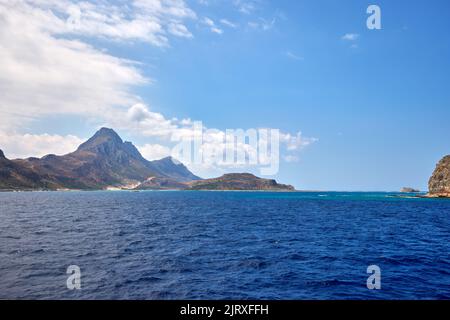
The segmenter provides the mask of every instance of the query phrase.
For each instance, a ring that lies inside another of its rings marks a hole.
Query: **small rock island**
[[[404,187],[399,191],[402,193],[417,193],[421,191],[419,190],[414,188],[408,187]]]

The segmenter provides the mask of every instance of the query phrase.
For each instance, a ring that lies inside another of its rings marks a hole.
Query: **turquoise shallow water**
[[[127,299],[450,299],[450,201],[441,199],[423,199],[400,196],[396,193],[357,193],[323,192],[298,193],[236,192],[25,192],[21,193],[0,193],[0,298]],[[373,263],[381,268],[381,290],[367,290],[366,285],[366,268]],[[66,287],[66,267],[77,264],[81,269],[81,290],[70,291]]]

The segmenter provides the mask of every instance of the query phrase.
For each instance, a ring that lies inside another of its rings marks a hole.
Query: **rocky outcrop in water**
[[[438,163],[430,179],[428,184],[429,190],[428,196],[433,197],[450,197],[450,154],[441,159]]]
[[[400,192],[405,193],[416,193],[420,192],[420,190],[409,187],[403,187],[400,191]]]

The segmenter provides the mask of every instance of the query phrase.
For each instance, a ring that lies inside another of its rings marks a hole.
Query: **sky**
[[[208,134],[205,138],[205,149],[213,149],[221,145],[220,138],[227,129],[278,129],[280,133],[280,165],[277,174],[270,177],[304,190],[389,191],[411,186],[426,191],[428,180],[438,160],[450,152],[450,3],[445,0],[388,1],[276,0],[150,0],[114,1],[38,0],[0,0],[0,147],[9,159],[70,152],[102,126],[114,128],[124,140],[132,141],[146,158],[153,160],[169,155],[174,144],[173,137],[189,135],[194,122],[201,121]],[[187,164],[197,174],[203,177],[214,177],[226,172],[247,171],[260,174],[255,166],[228,166],[218,163]],[[381,10],[381,30],[371,30],[366,27],[368,5],[377,4]]]

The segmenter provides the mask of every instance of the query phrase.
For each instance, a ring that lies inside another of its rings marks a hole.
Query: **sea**
[[[329,192],[274,192],[118,191],[74,192],[0,192],[0,299],[219,299],[279,299],[288,300],[393,299],[450,299],[450,200],[417,198],[412,195],[395,193]],[[368,278],[372,284],[376,274],[377,287],[368,287]]]

